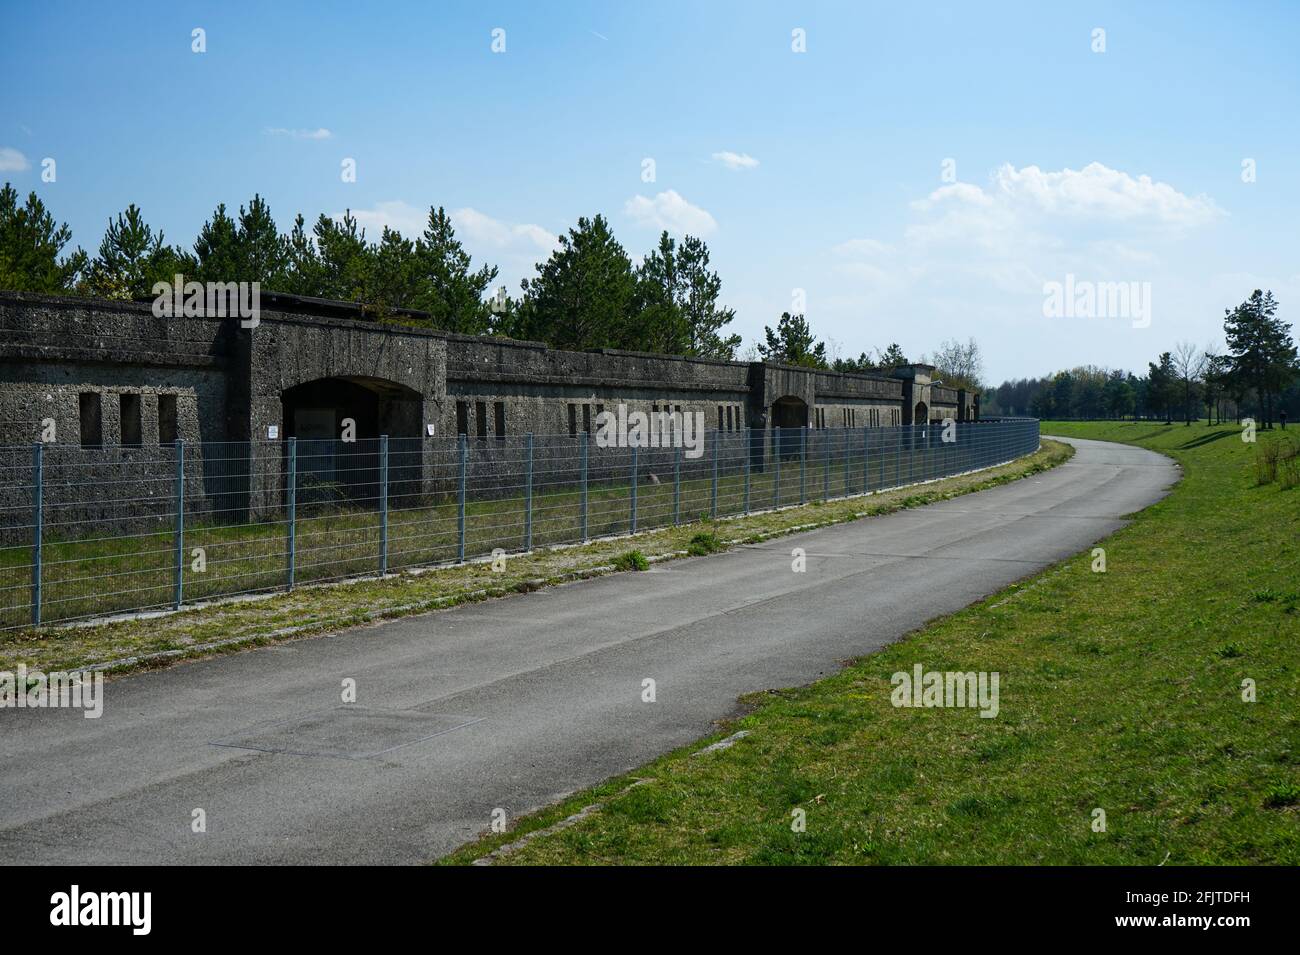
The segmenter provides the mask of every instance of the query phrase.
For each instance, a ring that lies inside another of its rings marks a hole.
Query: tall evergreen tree
[[[896,343],[892,343],[883,351],[879,352],[875,364],[878,369],[887,370],[909,364],[909,362],[900,346]]]
[[[685,296],[683,280],[678,267],[678,251],[676,243],[665,230],[661,234],[657,247],[648,254],[636,271],[636,301],[633,307],[636,317],[634,325],[637,335],[636,348],[670,354],[689,354],[690,339],[682,309],[682,302]]]
[[[30,193],[25,205],[18,206],[18,192],[7,182],[0,191],[0,289],[55,294],[72,292],[87,264],[87,254],[79,248],[61,257],[64,248],[71,239],[71,231],[66,223],[57,225],[34,191]]]
[[[765,341],[757,345],[761,357],[766,361],[816,368],[827,368],[825,343],[817,340],[803,314],[795,315],[785,311],[780,317],[777,328],[764,327]]]
[[[238,276],[241,269],[241,258],[238,246],[238,228],[236,223],[228,214],[224,203],[220,203],[209,220],[203,224],[193,246],[196,261],[194,278],[200,281],[240,281]]]
[[[281,290],[286,283],[291,256],[288,239],[280,234],[265,200],[256,193],[247,207],[241,205],[235,218],[228,214],[224,203],[219,204],[210,219],[204,223],[194,244],[194,278],[200,281],[229,282],[259,282],[269,290]]]
[[[1172,422],[1172,411],[1178,395],[1178,380],[1170,352],[1160,354],[1159,363],[1149,363],[1146,395],[1147,411],[1153,414],[1159,413],[1164,415],[1167,424]]]
[[[342,220],[337,222],[321,213],[313,229],[320,261],[321,279],[317,296],[353,302],[364,302],[371,279],[372,256],[370,247],[366,240],[364,229],[359,228],[356,218],[347,209]]]
[[[603,216],[597,214],[593,219],[580,218],[576,227],[559,239],[559,247],[546,262],[537,266],[537,277],[523,282],[524,300],[521,309],[521,327],[524,334],[558,348],[583,349],[602,347],[623,347],[638,340],[629,317],[637,289],[631,260],[612,234]]]
[[[412,307],[430,312],[434,327],[466,334],[484,334],[491,328],[493,315],[484,297],[498,273],[497,267],[484,265],[476,271],[471,271],[471,258],[456,237],[451,219],[442,207],[430,208],[426,229],[416,245],[415,262],[417,290],[412,301]]]
[[[164,244],[162,231],[155,233],[144,219],[138,207],[132,204],[114,220],[110,220],[96,256],[88,268],[84,289],[89,295],[126,301],[151,297],[154,284],[160,281],[171,283],[176,273],[184,270],[181,254]]]
[[[321,296],[324,285],[325,268],[312,237],[306,230],[304,217],[298,213],[293,227],[286,241],[286,265],[283,279],[278,291],[305,296]]]
[[[385,226],[379,243],[370,250],[371,261],[365,295],[367,305],[379,316],[383,317],[393,310],[412,307],[421,288],[420,268],[415,243],[403,237],[395,230]]]
[[[1276,404],[1276,397],[1297,374],[1297,349],[1286,324],[1276,317],[1277,303],[1271,291],[1266,292],[1256,289],[1248,299],[1234,309],[1226,310],[1224,326],[1233,376],[1256,391],[1263,427],[1271,427]]]
[[[723,335],[723,330],[735,317],[734,309],[721,307],[718,302],[721,291],[721,278],[716,272],[709,269],[709,250],[702,239],[688,235],[683,238],[676,257],[676,264],[681,290],[678,302],[686,343],[685,350],[672,353],[712,359],[732,360],[741,342],[739,334]]]

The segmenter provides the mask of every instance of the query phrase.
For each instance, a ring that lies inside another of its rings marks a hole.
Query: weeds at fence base
[[[618,555],[613,562],[614,569],[621,572],[628,571],[644,571],[648,569],[649,562],[646,556],[639,550],[631,550]]]
[[[703,556],[715,553],[726,549],[726,544],[722,541],[712,532],[700,532],[693,536],[688,546],[688,553],[694,556]]]

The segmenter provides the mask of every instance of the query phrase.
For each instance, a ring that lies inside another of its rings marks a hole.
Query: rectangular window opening
[[[158,412],[159,444],[164,445],[173,444],[179,436],[177,414],[177,396],[173,394],[159,394],[158,399]]]
[[[79,393],[80,439],[81,447],[92,448],[98,448],[102,446],[102,428],[101,397],[99,393]]]

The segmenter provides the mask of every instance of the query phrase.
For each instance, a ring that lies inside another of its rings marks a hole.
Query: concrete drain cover
[[[250,732],[212,741],[211,745],[281,754],[358,759],[372,758],[477,723],[483,719],[457,715],[371,709],[354,705],[346,705],[259,727]]]

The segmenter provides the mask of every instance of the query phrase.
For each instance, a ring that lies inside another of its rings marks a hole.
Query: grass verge
[[[19,662],[48,672],[95,666],[114,672],[163,666],[185,659],[233,651],[324,633],[616,571],[639,563],[628,555],[631,538],[620,536],[583,545],[539,549],[493,562],[485,561],[326,586],[310,587],[257,600],[226,602],[167,615],[82,626],[0,632],[0,670],[13,670]],[[634,538],[637,554],[646,561],[673,558],[825,525],[893,511],[983,489],[1037,473],[1068,458],[1072,450],[1057,442],[1046,442],[1037,453],[999,467],[927,484],[716,521],[702,521],[640,533]]]
[[[494,864],[1294,864],[1300,861],[1300,687],[1300,491],[1255,482],[1255,446],[1242,444],[1238,429],[1140,424],[1044,424],[1044,432],[1127,442],[1165,452],[1183,465],[1185,477],[1168,496],[1104,542],[1108,570],[1095,574],[1087,552],[942,620],[810,687],[755,693],[752,711],[717,734],[520,821],[510,833],[489,836],[442,861],[466,863],[597,804],[601,807],[493,859]],[[1002,703],[997,719],[982,719],[975,709],[893,708],[891,675],[919,664],[928,670],[999,671]],[[703,745],[740,729],[748,733],[728,748],[696,756]],[[1243,700],[1243,681],[1253,681],[1257,701]],[[792,830],[799,812],[807,830]]]

